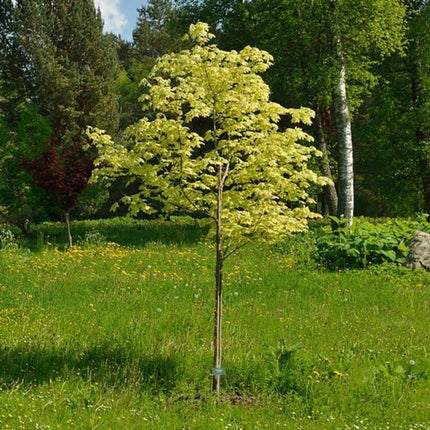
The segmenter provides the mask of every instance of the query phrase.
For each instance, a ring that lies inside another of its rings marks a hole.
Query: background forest
[[[157,58],[166,53],[179,51],[187,46],[182,38],[191,23],[204,20],[217,35],[216,42],[221,49],[239,50],[248,45],[266,50],[274,56],[274,64],[264,76],[272,91],[272,100],[291,108],[310,107],[317,113],[313,123],[307,130],[315,139],[314,143],[324,154],[313,168],[333,179],[334,185],[312,190],[318,212],[350,218],[352,214],[379,217],[409,216],[418,213],[430,213],[430,4],[425,0],[175,0],[150,0],[140,10],[131,43],[114,35],[103,33],[103,21],[92,0],[2,0],[0,9],[0,220],[16,225],[26,234],[34,222],[73,218],[100,218],[124,213],[121,207],[113,214],[109,209],[132,185],[118,179],[108,191],[104,183],[88,184],[96,155],[85,133],[89,125],[105,130],[118,142],[124,139],[123,131],[143,116],[140,97],[144,90],[139,84],[149,73]]]

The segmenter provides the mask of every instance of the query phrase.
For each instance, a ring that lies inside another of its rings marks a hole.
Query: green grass
[[[114,234],[121,246],[104,243],[94,230],[110,240],[108,224],[74,225],[75,231],[81,229],[81,246],[65,252],[46,244],[46,236],[55,237],[52,225],[45,226],[43,247],[39,238],[40,251],[0,250],[0,429],[318,429],[430,429],[430,342],[430,274],[392,269],[331,273],[317,270],[298,261],[306,258],[303,249],[290,247],[284,254],[259,247],[251,247],[227,261],[225,270],[224,359],[227,375],[223,380],[223,396],[218,404],[211,395],[213,282],[213,248],[201,241],[203,233],[190,221],[159,222],[142,222],[144,227],[126,225],[123,235],[119,220]],[[94,233],[85,239],[85,229]]]

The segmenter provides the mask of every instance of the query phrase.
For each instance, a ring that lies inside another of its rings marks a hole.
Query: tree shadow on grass
[[[124,246],[145,247],[146,244],[153,242],[162,243],[168,245],[176,244],[179,245],[194,245],[201,241],[207,236],[209,229],[209,224],[196,221],[198,220],[182,222],[174,221],[170,222],[166,221],[152,220],[154,221],[137,223],[134,225],[124,225],[117,228],[108,227],[104,232],[105,237],[114,242]]]
[[[76,243],[85,245],[89,233],[97,232],[104,240],[124,246],[143,248],[149,243],[154,242],[170,245],[174,244],[181,245],[193,245],[203,240],[208,234],[210,223],[206,220],[177,220],[173,221],[151,220],[113,219],[115,220],[85,221],[76,221],[72,223],[72,232]],[[30,236],[22,245],[32,250],[36,250],[45,246],[48,242],[61,248],[68,243],[67,233],[64,225],[58,223],[35,226]]]
[[[17,384],[30,385],[39,385],[52,380],[78,377],[91,382],[97,382],[100,386],[118,388],[128,387],[132,386],[155,394],[160,393],[169,393],[174,390],[182,375],[178,357],[157,355],[140,355],[123,346],[111,345],[106,343],[85,348],[63,348],[52,346],[30,345],[26,344],[9,347],[0,345],[0,383],[4,386],[12,386]]]

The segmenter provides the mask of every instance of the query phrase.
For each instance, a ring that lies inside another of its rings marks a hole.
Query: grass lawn
[[[430,275],[421,271],[385,270],[370,269],[351,272],[326,272],[303,260],[303,254],[293,247],[286,253],[251,246],[228,260],[225,267],[224,328],[224,365],[228,373],[223,380],[223,397],[217,402],[211,394],[214,276],[213,248],[201,240],[205,229],[189,222],[149,222],[128,224],[122,231],[119,220],[116,229],[102,223],[75,223],[74,228],[81,236],[81,245],[66,251],[61,251],[61,241],[53,230],[40,228],[29,251],[24,249],[0,249],[0,429],[403,429],[430,429]]]

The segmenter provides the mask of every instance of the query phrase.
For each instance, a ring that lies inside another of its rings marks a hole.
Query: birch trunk
[[[351,126],[346,88],[345,75],[345,68],[344,59],[339,40],[337,44],[339,64],[339,77],[337,91],[335,95],[335,110],[339,149],[339,170],[338,193],[339,202],[338,207],[338,216],[347,219],[346,226],[350,227],[353,221],[354,207],[354,186],[353,163],[353,150]]]

